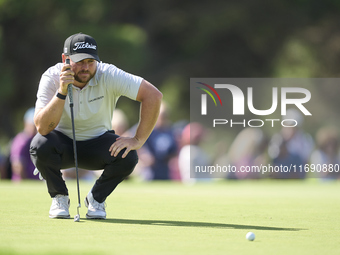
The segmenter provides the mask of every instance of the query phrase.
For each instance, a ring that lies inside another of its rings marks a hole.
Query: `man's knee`
[[[132,171],[137,164],[138,162],[138,156],[136,151],[134,149],[132,152],[131,150],[125,158],[129,163],[132,169]]]
[[[131,150],[125,158],[120,157],[112,162],[108,167],[107,165],[107,170],[109,170],[112,174],[116,175],[119,171],[119,175],[126,177],[126,176],[130,175],[133,171],[138,162],[138,158],[137,153],[134,149],[132,152]]]

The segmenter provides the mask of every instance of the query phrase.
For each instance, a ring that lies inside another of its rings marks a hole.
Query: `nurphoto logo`
[[[337,95],[340,90],[339,85],[340,79],[336,78],[190,78],[190,143],[185,149],[189,151],[190,157],[187,161],[191,181],[208,180],[212,178],[241,179],[259,179],[264,178],[287,179],[320,178],[339,178],[340,166],[338,144],[338,130],[339,124]]]
[[[213,80],[208,84],[207,82],[195,81],[195,88],[199,89],[200,107],[195,109],[200,109],[200,116],[218,115],[218,118],[213,118],[210,124],[214,127],[221,125],[230,125],[230,127],[237,125],[242,125],[245,127],[262,127],[267,123],[274,127],[277,122],[281,122],[281,126],[294,126],[298,125],[298,120],[294,119],[286,119],[270,118],[269,115],[276,114],[279,108],[279,115],[283,117],[287,114],[287,108],[296,108],[307,117],[312,115],[305,105],[311,100],[311,93],[307,88],[287,86],[278,87],[274,86],[265,88],[270,96],[264,97],[263,95],[255,96],[254,90],[259,88],[258,80],[254,86],[250,78],[249,84],[244,87],[244,82],[241,82],[244,93],[240,87],[234,84],[238,84],[237,81],[233,84],[217,82]],[[240,122],[226,117],[232,114],[232,116],[242,116],[246,115],[246,111],[255,116],[260,116],[262,118],[244,119]],[[255,106],[255,102],[260,102],[262,101],[271,102],[270,108],[260,109]],[[224,101],[232,101],[232,108],[228,108],[230,104],[225,104]],[[209,105],[209,100],[214,103]],[[197,86],[198,83],[202,86]],[[263,116],[268,117],[263,119]]]

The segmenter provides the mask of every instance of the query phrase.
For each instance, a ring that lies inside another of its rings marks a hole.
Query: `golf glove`
[[[33,173],[35,175],[39,174],[39,178],[40,180],[44,180],[44,179],[41,174],[37,168],[36,167]]]

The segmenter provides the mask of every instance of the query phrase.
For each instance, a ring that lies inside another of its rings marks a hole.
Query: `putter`
[[[68,92],[70,103],[69,102],[70,107],[71,117],[72,126],[73,140],[74,158],[76,171],[77,185],[78,199],[77,214],[74,218],[74,222],[79,222],[80,218],[79,209],[81,207],[80,198],[80,196],[79,182],[78,167],[77,152],[76,143],[75,131],[74,122],[73,103],[73,97],[72,84],[69,84],[68,87]],[[70,64],[70,60],[68,59],[66,59],[66,64]]]

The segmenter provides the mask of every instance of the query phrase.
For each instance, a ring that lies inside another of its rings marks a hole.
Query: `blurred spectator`
[[[184,128],[188,125],[188,121],[184,120],[180,120],[173,124],[173,132],[176,142],[177,146],[177,150],[176,155],[169,161],[170,179],[180,181],[181,179],[181,175],[179,165],[179,154],[181,150],[184,145],[182,141],[182,135]]]
[[[293,119],[297,121],[297,126],[293,127],[282,127],[281,134],[286,144],[287,149],[289,153],[295,154],[299,155],[302,159],[303,163],[307,163],[309,159],[314,147],[314,143],[311,135],[303,131],[303,124],[304,118],[301,112],[295,109],[288,109],[285,119]],[[285,125],[288,125],[287,121]]]
[[[339,133],[337,128],[333,127],[324,127],[319,129],[316,136],[317,149],[313,152],[311,156],[310,163],[316,165],[321,165],[325,164],[330,165],[334,168],[332,172],[330,167],[327,167],[326,171],[320,171],[319,177],[327,179],[340,179],[340,172],[333,171],[340,165],[339,144]],[[323,170],[323,165],[322,168]]]
[[[273,160],[274,165],[279,166],[281,165],[289,167],[292,166],[296,166],[296,170],[299,165],[303,165],[308,163],[311,153],[313,150],[314,144],[312,136],[304,131],[302,127],[303,127],[304,118],[302,114],[299,110],[293,109],[288,109],[285,118],[285,125],[289,127],[282,127],[280,133],[274,134],[271,140],[269,147],[268,153]],[[298,179],[305,178],[306,176],[305,172],[296,171],[296,173],[290,172],[279,172],[271,174],[271,178],[291,178]],[[295,120],[298,124],[294,127],[293,127],[296,123],[293,121],[287,121],[289,120]]]
[[[273,166],[277,166],[279,168],[275,168],[279,171],[271,172],[269,177],[277,179],[301,179],[305,178],[305,172],[299,171],[299,166],[304,164],[304,161],[301,155],[290,151],[287,148],[287,143],[281,135],[277,134],[273,136],[271,141],[270,148],[273,150],[277,150],[277,156],[273,160]],[[292,171],[294,169],[296,169],[296,172]],[[289,168],[291,171],[288,171]],[[293,167],[296,166],[296,168]]]
[[[87,180],[91,181],[94,180],[95,173],[98,171],[87,170],[79,168],[78,169],[78,175],[79,179]],[[61,172],[64,180],[71,179],[76,179],[76,169],[74,166],[73,168],[63,169],[61,169]]]
[[[230,164],[228,156],[228,153],[230,144],[228,144],[226,140],[220,139],[216,144],[214,150],[215,159],[214,160],[214,164],[222,166],[229,166]],[[223,175],[225,176],[221,176],[221,178],[225,178],[227,176]]]
[[[111,125],[112,123],[112,128],[115,132],[117,135],[121,136],[128,130],[129,124],[128,120],[124,112],[121,110],[117,108],[116,108],[113,113],[112,120]]]
[[[206,152],[200,147],[200,145],[206,133],[202,125],[198,123],[190,123],[183,129],[182,136],[182,142],[183,146],[179,153],[179,166],[181,177],[182,182],[187,183],[193,183],[198,179],[197,177],[201,178],[208,177],[208,173],[198,173],[200,174],[195,173],[195,166],[199,166],[199,167],[203,168],[209,165],[210,161],[208,157]]]
[[[177,150],[177,146],[173,131],[170,124],[169,115],[169,110],[164,102],[163,102],[160,109],[160,113],[156,124],[154,129],[145,144],[143,149],[147,149],[147,152],[142,150],[145,153],[149,153],[150,158],[149,158],[151,174],[150,178],[154,180],[163,180],[170,179],[170,175],[169,164],[170,159],[176,155]]]
[[[12,181],[19,181],[23,179],[38,179],[38,176],[32,175],[35,168],[30,158],[29,150],[31,141],[37,131],[34,122],[34,108],[29,108],[26,112],[24,116],[24,127],[23,131],[17,134],[14,138],[11,145],[10,155],[10,159],[12,168]]]
[[[267,158],[266,151],[268,143],[268,139],[260,128],[245,128],[240,132],[232,143],[228,153],[228,160],[232,166],[236,166],[237,171],[226,174],[228,179],[257,179],[262,177],[260,171],[255,171],[254,167],[252,172],[250,170],[252,166],[259,166],[267,163]],[[246,167],[249,166],[249,171],[238,171],[242,168]]]

